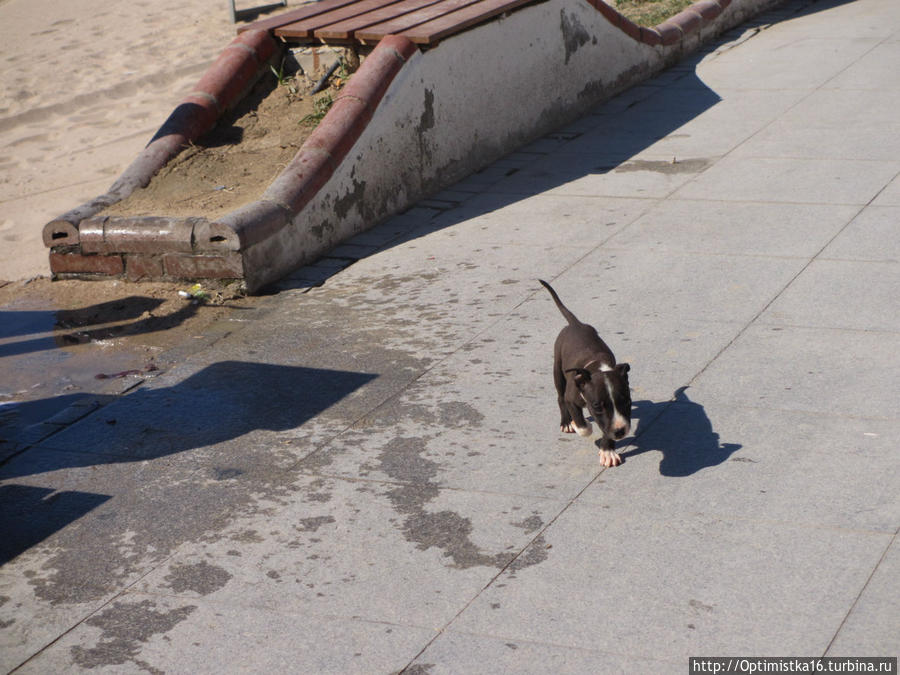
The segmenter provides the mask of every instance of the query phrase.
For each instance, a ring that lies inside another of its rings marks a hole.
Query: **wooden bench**
[[[422,46],[433,46],[446,37],[505,13],[542,0],[322,0],[239,28],[239,32],[254,29],[269,30],[286,41],[304,44],[373,45],[386,35],[399,34]]]

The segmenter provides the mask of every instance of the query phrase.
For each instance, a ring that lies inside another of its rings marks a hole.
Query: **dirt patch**
[[[693,4],[694,0],[605,0],[612,6],[636,24],[651,27],[655,26],[678,13]]]
[[[58,347],[65,348],[104,342],[106,346],[157,354],[190,340],[233,311],[251,308],[260,302],[260,298],[244,297],[237,292],[237,286],[206,286],[192,289],[191,284],[153,283],[135,284],[119,280],[90,281],[68,280],[54,281],[41,277],[34,280],[11,282],[0,285],[0,316],[4,324],[0,332],[0,339],[5,345],[13,338],[20,339],[28,335],[51,333]],[[15,323],[39,319],[36,325]]]
[[[137,190],[124,200],[103,211],[102,215],[127,216],[163,216],[178,217],[201,216],[212,220],[260,198],[264,191],[293,158],[329,107],[348,75],[346,70],[338,72],[324,91],[312,95],[311,90],[324,72],[306,73],[299,71],[286,75],[282,71],[265,73],[257,84],[233,112],[222,118],[216,128],[180,153],[155,176],[146,188]]]
[[[263,299],[241,297],[226,287],[194,288],[188,284],[140,283],[111,280],[93,282],[39,278],[26,282],[0,282],[0,463],[74,420],[161,373],[199,351],[214,350],[217,342],[242,324],[227,319],[240,319]],[[56,418],[57,422],[48,426],[42,422]]]

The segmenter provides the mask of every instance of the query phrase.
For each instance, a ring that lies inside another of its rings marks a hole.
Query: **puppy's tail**
[[[539,279],[538,281],[549,291],[556,305],[564,317],[570,325],[578,325],[581,323],[573,313],[564,306],[556,292],[546,281]]]

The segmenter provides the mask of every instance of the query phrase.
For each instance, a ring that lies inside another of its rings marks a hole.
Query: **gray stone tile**
[[[878,262],[835,260],[817,260],[812,262],[768,308],[760,318],[760,324],[795,325],[873,331],[900,331],[900,314],[890,311],[900,297],[900,266],[893,262]],[[886,242],[885,250],[891,250]],[[900,253],[895,246],[894,251]]]
[[[759,38],[749,40],[741,44],[742,58],[719,58],[705,61],[698,67],[697,74],[710,88],[739,86],[748,89],[779,90],[813,90],[822,86],[870,51],[881,40],[877,38],[843,39],[823,37],[805,32],[801,40],[794,34],[780,29],[776,31],[767,31]],[[810,30],[804,25],[804,30]]]
[[[887,656],[896,655],[900,649],[900,614],[897,610],[897,590],[896,581],[900,573],[900,543],[895,539],[888,549],[876,570],[866,584],[827,652],[827,656]]]
[[[897,419],[896,401],[900,400],[900,382],[884,365],[891,362],[900,347],[898,334],[818,328],[769,326],[751,326],[697,378],[692,387],[696,395],[704,400],[717,400],[724,404],[790,411],[801,411],[873,419]]]
[[[761,157],[843,159],[893,161],[900,153],[900,126],[892,112],[900,107],[900,90],[847,91],[840,89],[823,89],[812,93],[735,150],[734,157]]]
[[[33,584],[28,577],[9,573],[0,570],[0,668],[5,672],[11,672],[26,661],[34,654],[52,643],[102,606],[112,598],[113,594],[85,603],[57,603],[35,600]]]
[[[629,335],[636,334],[644,322],[651,320],[673,323],[676,318],[687,318],[692,321],[711,322],[749,321],[775,297],[803,267],[806,261],[801,258],[780,258],[761,256],[725,255],[656,250],[650,251],[639,248],[618,249],[610,246],[597,249],[574,264],[554,285],[564,302],[568,297],[576,315],[588,314],[584,304],[587,300],[595,316],[603,316],[603,325],[595,326],[605,334],[613,326]],[[589,315],[583,319],[593,324]]]
[[[891,89],[895,92],[900,91],[896,82],[895,71],[891,70],[891,63],[896,63],[900,56],[900,42],[897,41],[895,28],[900,20],[896,19],[893,25],[894,31],[894,41],[886,40],[868,51],[851,65],[826,83],[827,88],[840,88],[850,91]],[[881,31],[890,30],[892,26],[883,24],[876,29]]]
[[[900,521],[900,473],[894,447],[899,421],[860,419],[833,414],[815,414],[727,405],[687,388],[658,416],[639,428],[623,453],[623,466],[606,472],[579,497],[579,503],[593,503],[602,509],[616,508],[616,504],[629,504],[631,508],[665,519],[673,513],[698,513],[736,519],[750,517],[767,522],[893,533]]]
[[[615,197],[660,199],[669,195],[708,167],[717,158],[692,156],[684,157],[673,163],[671,155],[644,154],[634,159],[632,150],[610,147],[603,154],[573,155],[555,154],[497,183],[493,191],[505,194],[525,194],[548,193],[559,196]]]
[[[784,37],[805,39],[812,35],[822,38],[830,38],[840,40],[852,40],[857,38],[872,39],[884,39],[896,34],[896,28],[900,15],[895,4],[880,0],[874,4],[852,2],[848,3],[837,0],[820,0],[803,9],[795,18],[777,24],[777,32]]]
[[[820,257],[826,259],[865,260],[876,262],[900,262],[900,246],[890,244],[896,241],[897,224],[900,220],[900,208],[869,206],[862,211],[822,252]]]
[[[219,604],[202,600],[129,593],[111,603],[26,664],[21,673],[71,672],[221,672],[240,673],[265,672],[346,673],[397,672],[409,663],[433,634],[433,630],[355,620],[336,620],[318,617],[313,622],[302,612],[287,606],[277,609]]]
[[[602,155],[620,151],[626,159],[632,157],[664,157],[669,158],[701,157],[714,158],[724,155],[774,121],[803,96],[803,92],[746,90],[735,89],[733,84],[711,90],[698,78],[682,80],[633,106],[627,113],[604,118],[601,127],[587,133],[576,142],[560,150],[564,154]]]
[[[726,157],[675,193],[675,197],[681,199],[711,199],[742,201],[867,205],[900,169],[900,161],[876,161],[792,158]]]
[[[494,634],[487,636],[462,633],[451,629],[442,633],[413,663],[410,672],[417,672],[415,668],[433,675],[484,672],[486,667],[495,672],[542,675],[548,673],[579,675],[586,673],[676,672],[685,667],[683,662],[641,658],[614,652],[605,652],[591,648],[576,648],[548,643],[544,641],[532,642],[520,639],[513,639]]]
[[[897,174],[890,182],[886,184],[882,190],[872,202],[872,206],[900,206],[900,174]]]
[[[153,460],[190,452],[196,457],[241,454],[234,445],[254,444],[290,432],[337,405],[379,376],[379,372],[362,372],[246,361],[221,360],[200,368],[180,379],[183,373],[176,369],[145,387],[115,401],[101,410],[48,439],[43,445],[87,457],[75,461],[75,466],[93,462]]]
[[[488,587],[450,627],[455,631],[595,650],[645,659],[664,658],[684,662],[699,654],[751,654],[788,655],[824,652],[842,622],[850,604],[874,568],[892,535],[840,530],[755,520],[752,513],[741,519],[674,509],[664,516],[656,509],[643,511],[630,501],[618,501],[603,510],[593,503],[575,503],[545,531],[546,562],[520,571],[513,565]],[[699,509],[703,508],[702,494],[696,494]]]
[[[794,256],[813,257],[859,210],[854,206],[827,206],[724,201],[668,199],[656,205],[608,241],[611,247],[634,248],[707,254],[714,253],[741,255]]]
[[[539,194],[531,196],[510,196],[490,193],[475,197],[462,208],[453,210],[436,219],[435,224],[445,229],[438,230],[428,237],[440,242],[465,240],[475,246],[500,245],[507,247],[535,247],[544,252],[548,246],[564,246],[582,250],[586,247],[600,244],[620,229],[640,216],[653,204],[647,200],[614,198],[566,197],[550,194]],[[535,254],[533,250],[530,254],[534,260]]]
[[[400,444],[383,452],[382,462],[392,462],[407,476],[406,480],[347,480],[312,474],[298,478],[288,499],[271,500],[255,514],[232,519],[229,525],[184,548],[133,587],[138,591],[181,598],[186,603],[198,597],[232,607],[280,608],[288,606],[308,617],[354,618],[437,629],[452,619],[494,576],[535,539],[540,540],[540,529],[561,511],[563,503],[526,497],[441,489],[430,477],[427,460],[414,458]],[[327,475],[329,465],[324,460],[317,471]],[[544,556],[531,556],[529,564],[540,564]]]

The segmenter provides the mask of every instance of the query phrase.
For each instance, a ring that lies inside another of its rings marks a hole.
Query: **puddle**
[[[222,320],[257,306],[262,300],[242,297],[229,284],[203,284],[203,302],[197,300],[187,285],[161,282],[131,283],[120,280],[87,281],[57,280],[40,277],[28,281],[0,282],[0,462],[24,438],[33,438],[34,426],[74,406],[85,406],[93,397],[120,395],[178,360],[222,336]],[[67,414],[65,424],[73,415]]]
[[[30,428],[57,415],[80,401],[100,395],[118,395],[142,380],[153,356],[142,349],[129,349],[109,339],[95,339],[91,332],[110,328],[109,323],[94,323],[100,317],[91,306],[84,310],[56,310],[44,303],[20,299],[0,308],[0,452],[24,441]]]

